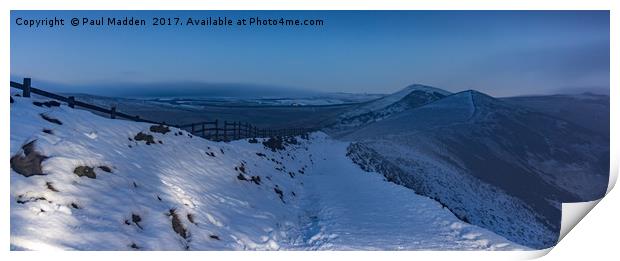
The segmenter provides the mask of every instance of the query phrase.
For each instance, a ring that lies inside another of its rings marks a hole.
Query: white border
[[[408,1],[390,0],[380,1],[360,0],[356,1],[344,0],[299,0],[295,1],[273,0],[259,1],[247,0],[209,1],[199,2],[195,0],[166,1],[162,0],[98,0],[90,1],[58,0],[54,1],[38,0],[8,1],[0,1],[3,11],[0,15],[2,40],[0,44],[1,69],[4,73],[0,77],[1,82],[8,82],[10,73],[9,10],[87,10],[91,9],[112,10],[402,10],[597,10],[611,10],[611,72],[620,72],[618,51],[612,46],[619,46],[617,27],[620,23],[618,13],[618,1],[604,0],[564,0],[560,1],[524,0],[506,0],[500,1],[478,0],[444,0]],[[207,258],[217,260],[233,258],[257,258],[261,260],[313,260],[325,258],[376,260],[380,258],[401,259],[426,258],[473,259],[497,259],[532,258],[546,254],[549,250],[529,252],[396,252],[279,252],[275,253],[253,252],[201,252],[185,253],[167,252],[130,253],[124,252],[59,252],[52,255],[44,252],[10,252],[6,258],[47,260],[51,258],[100,260],[141,258],[169,260],[176,258],[203,260]],[[601,200],[605,211],[596,209],[592,212],[608,213],[598,220],[607,220],[607,223],[587,224],[589,231],[599,231],[586,238],[575,238],[567,236],[571,243],[578,242],[574,247],[563,248],[561,242],[548,258],[574,257],[576,253],[586,253],[590,250],[595,250],[599,254],[606,253],[615,257],[617,252],[610,243],[608,249],[600,249],[596,247],[617,238],[612,232],[618,232],[617,226],[619,201],[616,195],[611,199]],[[617,180],[618,170],[618,138],[612,134],[618,132],[618,78],[617,73],[612,73],[610,81],[611,105],[611,168],[609,192]],[[2,150],[0,157],[6,159],[1,163],[7,174],[9,169],[9,128],[0,128]],[[9,242],[9,202],[5,199],[0,202],[3,215],[2,230],[6,233],[0,244],[8,250]],[[9,127],[9,103],[0,103],[0,113],[5,125]],[[6,174],[1,186],[4,197],[9,195],[10,185]],[[571,214],[569,209],[565,215],[578,215],[573,217],[583,217],[584,213],[582,209]],[[1,90],[8,97],[9,87]],[[590,204],[585,208],[589,211],[594,204]],[[579,226],[574,230],[584,231]]]

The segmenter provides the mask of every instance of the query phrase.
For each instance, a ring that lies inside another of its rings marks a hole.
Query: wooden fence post
[[[240,122],[236,121],[233,126],[236,129],[232,132],[235,134],[233,139],[239,139],[239,131],[238,133],[239,127],[239,123]]]
[[[204,122],[201,124],[202,128],[202,137],[205,138],[206,138],[205,122],[204,124]]]
[[[112,106],[110,110],[110,117],[111,119],[115,119],[116,117],[116,106]]]
[[[217,141],[219,138],[219,126],[217,118],[215,121],[215,139],[213,140]]]
[[[195,125],[193,122],[191,125],[191,129],[190,133],[193,134],[194,134],[195,130]]]
[[[240,125],[241,127],[241,122],[238,121],[237,124],[237,139],[241,139],[241,129]]]
[[[23,81],[23,97],[30,97],[31,89],[31,78],[24,78]]]
[[[223,136],[223,140],[226,141],[227,139],[227,123],[228,125],[227,121],[224,121]]]
[[[70,108],[74,108],[75,106],[75,97],[73,96],[69,96],[68,99],[68,105]]]

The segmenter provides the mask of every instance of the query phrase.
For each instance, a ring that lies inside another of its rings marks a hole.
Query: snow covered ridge
[[[383,173],[387,180],[411,189],[438,202],[461,220],[487,228],[515,242],[534,248],[542,249],[553,245],[557,242],[558,232],[549,228],[550,224],[545,221],[545,217],[535,211],[520,199],[511,195],[472,176],[461,173],[447,166],[443,166],[432,160],[422,158],[406,161],[402,158],[399,165],[392,163],[375,150],[360,143],[355,143],[348,147],[348,154],[359,166],[368,171]]]
[[[105,118],[42,99],[11,96],[11,114],[10,241],[12,250],[72,249],[77,250],[240,250],[422,249],[503,250],[527,249],[487,230],[462,222],[440,204],[409,189],[385,181],[380,174],[364,172],[345,155],[349,143],[332,140],[324,134],[316,133],[304,138],[241,140],[228,143],[207,141],[174,128]]]
[[[406,110],[415,108],[427,104],[445,97],[451,94],[451,93],[441,89],[419,84],[413,84],[399,91],[376,100],[361,104],[360,106],[341,115],[339,120],[332,128],[337,129],[344,129],[362,126],[373,122],[380,121],[393,115]]]
[[[560,203],[589,201],[601,198],[606,191],[609,175],[609,137],[564,120],[506,102],[475,91],[466,91],[445,97],[429,104],[402,112],[355,130],[343,138],[358,142],[348,150],[351,157],[364,168],[382,173],[390,180],[411,188],[422,194],[436,199],[444,204],[461,219],[493,231],[515,242],[534,248],[545,248],[555,245],[558,238],[561,214]]]

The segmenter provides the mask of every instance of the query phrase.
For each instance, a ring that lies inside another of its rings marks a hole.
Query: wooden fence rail
[[[306,134],[314,130],[307,128],[297,128],[267,129],[259,128],[249,123],[236,121],[232,122],[227,121],[221,122],[217,120],[200,122],[182,125],[170,125],[163,122],[158,122],[140,118],[138,115],[131,115],[117,111],[115,105],[109,109],[76,100],[72,95],[67,97],[42,90],[31,86],[31,78],[24,78],[23,83],[10,81],[10,87],[16,88],[22,90],[22,97],[31,97],[31,94],[35,94],[67,103],[68,106],[72,108],[79,107],[109,115],[111,119],[121,118],[134,121],[172,126],[188,131],[193,135],[216,141],[227,141],[250,138],[264,138],[280,136],[296,136]]]
[[[195,123],[178,126],[180,128],[186,130],[191,133],[211,140],[225,141],[249,138],[255,138],[281,136],[296,136],[305,134],[311,132],[311,129],[303,128],[270,129],[260,129],[253,125],[246,122],[241,122],[237,121],[233,122],[224,121],[223,123],[216,120],[217,121]]]

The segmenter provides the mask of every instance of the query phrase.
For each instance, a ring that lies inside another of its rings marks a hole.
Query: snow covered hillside
[[[344,113],[339,116],[339,120],[332,126],[332,131],[337,132],[342,132],[352,128],[362,126],[366,124],[382,120],[400,112],[427,104],[442,98],[451,93],[441,89],[418,84],[413,84],[395,93],[370,102],[365,103]]]
[[[364,169],[383,173],[389,180],[411,188],[422,194],[436,199],[447,207],[461,219],[491,230],[515,242],[534,248],[546,248],[554,245],[558,237],[561,213],[560,202],[590,201],[602,197],[606,191],[609,173],[609,140],[604,136],[563,120],[505,102],[475,91],[465,91],[444,98],[420,107],[408,110],[358,129],[343,138],[355,142],[349,149],[349,156]]]
[[[332,140],[323,133],[315,133],[307,137],[276,139],[241,140],[228,143],[207,141],[174,128],[99,117],[87,111],[77,110],[42,99],[11,96],[11,109],[10,240],[12,250],[68,249],[83,250],[252,250],[411,249],[460,249],[493,250],[527,249],[487,230],[461,221],[440,204],[409,189],[385,181],[381,174],[363,171],[345,155],[349,143]]]

